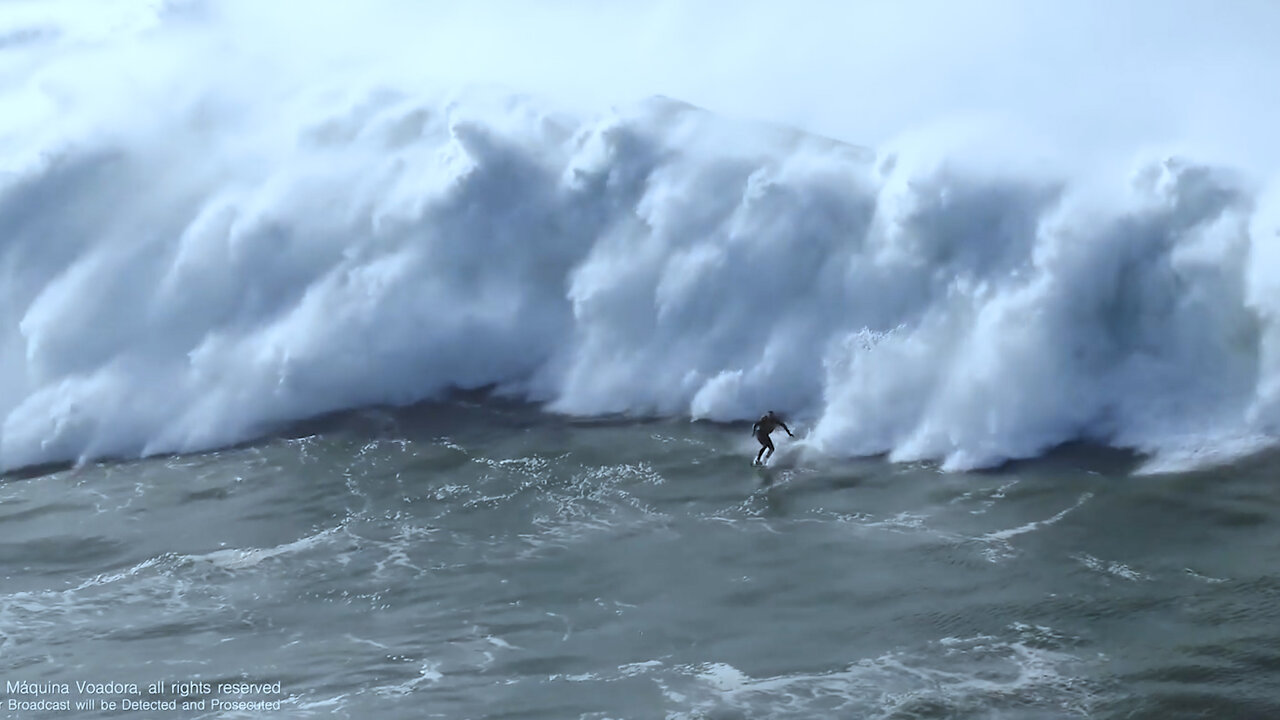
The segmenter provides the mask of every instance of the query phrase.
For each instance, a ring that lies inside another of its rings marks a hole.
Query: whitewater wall
[[[452,389],[489,386],[570,414],[624,413],[749,420],[770,407],[802,421],[813,453],[939,460],[949,469],[986,466],[1080,438],[1150,452],[1164,468],[1220,460],[1272,443],[1280,415],[1278,195],[1262,178],[1167,156],[1150,157],[1119,183],[1034,163],[986,162],[947,137],[870,150],[782,128],[733,120],[663,97],[585,112],[503,90],[436,92],[374,78],[288,89],[268,83],[178,88],[171,75],[135,86],[123,79],[89,103],[56,63],[34,74],[23,56],[7,65],[0,169],[0,466],[205,449],[249,439],[289,421],[343,408],[421,401]]]

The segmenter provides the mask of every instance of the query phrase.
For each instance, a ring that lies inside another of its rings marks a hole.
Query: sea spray
[[[1212,458],[1268,445],[1276,429],[1277,386],[1274,195],[1243,174],[1191,160],[1151,154],[1101,203],[1095,173],[981,159],[948,132],[911,134],[892,147],[869,149],[785,128],[728,118],[667,97],[586,110],[499,89],[437,90],[393,74],[310,79],[296,87],[268,70],[247,82],[236,60],[213,72],[174,39],[195,31],[200,16],[161,14],[128,55],[101,37],[74,50],[57,36],[14,47],[15,54],[56,58],[34,75],[6,75],[0,106],[13,112],[0,161],[0,316],[0,467],[208,449],[250,439],[303,418],[346,408],[414,403],[459,388],[489,388],[570,414],[622,413],[736,420],[773,408],[811,421],[810,446],[831,454],[938,460],[951,470],[990,465],[1082,438],[1169,457]],[[98,84],[89,69],[96,60],[135,68],[146,82]],[[157,108],[141,119],[120,106]]]

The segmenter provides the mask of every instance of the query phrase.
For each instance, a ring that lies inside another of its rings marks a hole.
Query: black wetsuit
[[[775,448],[770,438],[770,433],[778,427],[782,427],[790,437],[791,432],[782,420],[771,412],[763,416],[754,424],[752,429],[755,436],[762,446],[756,457],[755,462],[760,463],[761,455],[767,450],[766,459],[773,454]]]

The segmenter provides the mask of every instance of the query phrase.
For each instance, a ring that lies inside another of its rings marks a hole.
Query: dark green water
[[[766,473],[753,469],[747,428],[673,421],[571,423],[520,406],[461,404],[398,414],[365,413],[317,428],[317,433],[204,455],[91,466],[0,483],[0,685],[4,717],[697,718],[1266,718],[1280,716],[1280,490],[1267,460],[1191,475],[1132,476],[1126,458],[1084,448],[989,473],[949,474],[876,460],[837,463],[786,459]],[[81,692],[75,683],[137,683],[134,692]],[[214,700],[277,703],[233,712],[211,708]],[[105,699],[177,705],[103,710]],[[272,685],[238,694],[217,686],[238,681]],[[40,701],[71,703],[70,710],[29,709]],[[184,695],[171,690],[180,681],[198,683]],[[91,697],[101,701],[96,710],[73,707]]]

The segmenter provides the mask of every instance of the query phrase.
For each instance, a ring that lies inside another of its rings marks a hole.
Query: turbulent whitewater
[[[725,116],[665,97],[588,110],[492,87],[444,92],[382,77],[319,79],[300,87],[179,82],[180,68],[136,84],[122,78],[103,91],[76,74],[100,56],[36,29],[6,35],[0,101],[0,467],[210,449],[256,437],[291,422],[338,409],[420,402],[455,389],[486,388],[574,415],[618,413],[732,421],[774,409],[801,420],[809,453],[937,460],[949,469],[988,466],[1079,440],[1139,450],[1161,468],[1215,461],[1272,444],[1280,417],[1279,195],[1266,178],[1181,157],[1150,156],[1122,181],[1036,162],[987,162],[959,140],[870,148]]]

